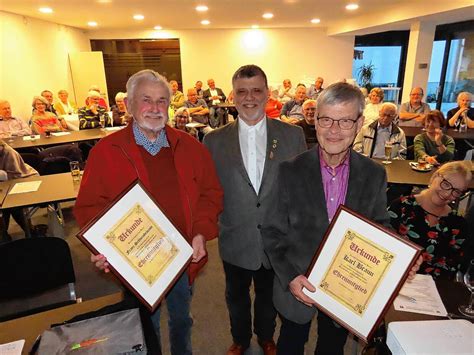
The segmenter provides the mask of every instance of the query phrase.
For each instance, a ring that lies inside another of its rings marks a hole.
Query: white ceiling
[[[353,22],[363,17],[372,18],[405,9],[412,4],[424,4],[428,8],[437,4],[458,2],[459,3],[470,3],[465,1],[447,0],[353,0],[361,6],[357,11],[345,11],[345,6],[351,0],[201,0],[38,0],[0,0],[0,10],[58,23],[78,28],[96,30],[152,30],[154,26],[159,25],[168,30],[194,29],[203,28],[199,21],[207,18],[212,23],[205,28],[247,28],[254,24],[264,28],[330,27],[333,24],[341,24]],[[206,4],[210,9],[204,13],[198,13],[195,9],[195,5]],[[37,9],[43,6],[49,6],[55,11],[51,14],[42,14]],[[474,18],[471,8],[468,12],[460,13],[461,20]],[[395,20],[394,28],[410,28],[408,24]],[[272,12],[275,16],[270,21],[262,18],[263,12]],[[142,21],[132,20],[133,14],[143,14],[146,18]],[[93,29],[87,26],[87,21],[97,21],[98,27]],[[309,23],[312,18],[321,18],[321,23],[317,25]]]

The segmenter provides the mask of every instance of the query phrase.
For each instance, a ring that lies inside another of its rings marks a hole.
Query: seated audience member
[[[98,85],[93,85],[89,88],[89,92],[92,91],[98,92],[100,97],[99,102],[99,106],[101,106],[107,111],[109,110],[109,106],[105,99],[102,97],[102,93]],[[88,98],[86,98],[85,104],[88,105]]]
[[[392,103],[384,103],[381,107],[378,120],[366,126],[363,126],[361,130],[357,135],[354,144],[353,149],[359,153],[372,158],[385,158],[385,144],[388,142],[392,144],[391,160],[395,158],[402,159],[406,159],[406,140],[405,133],[394,122],[397,116],[397,106]]]
[[[379,88],[373,88],[370,92],[368,98],[369,98],[369,102],[366,106],[363,114],[365,118],[364,125],[368,125],[375,121],[377,121],[384,96],[383,90]]]
[[[307,95],[307,97],[311,99],[316,100],[320,93],[324,90],[322,86],[324,82],[324,79],[321,77],[317,77],[315,81],[315,84],[312,84],[308,90]]]
[[[57,115],[57,113],[53,103],[53,94],[51,91],[47,90],[43,90],[41,93],[41,96],[46,99],[48,103],[46,109],[47,112],[51,112],[56,115]]]
[[[303,112],[303,108],[302,106],[306,98],[306,89],[303,85],[299,85],[296,90],[294,99],[291,100],[285,103],[281,111],[280,117],[282,121],[293,124],[304,118]]]
[[[170,104],[171,108],[175,111],[184,105],[185,99],[184,94],[180,91],[178,89],[178,82],[172,79],[169,83],[172,91],[172,95],[170,99]]]
[[[187,92],[187,96],[188,100],[184,102],[184,107],[188,109],[189,114],[193,121],[208,125],[209,123],[209,110],[207,105],[204,99],[198,98],[197,90],[194,88],[190,88]]]
[[[278,90],[274,89],[270,87],[268,91],[268,100],[265,108],[266,116],[270,118],[279,118],[283,104],[278,100]]]
[[[190,123],[190,118],[189,109],[185,107],[182,107],[177,110],[176,110],[174,118],[175,126],[176,129],[183,131],[187,133],[196,138],[198,138],[198,131],[194,128],[190,127],[186,127],[186,124]]]
[[[34,113],[31,119],[31,128],[33,133],[38,134],[43,134],[47,131],[52,132],[56,132],[67,131],[67,125],[65,121],[60,116],[59,118],[51,112],[46,111],[46,108],[49,102],[43,97],[39,96],[35,96],[33,99],[32,105]]]
[[[445,126],[445,120],[443,114],[437,110],[433,110],[425,116],[425,132],[417,135],[414,139],[414,152],[415,160],[419,160],[422,159],[431,164],[436,165],[452,160],[453,160],[454,156],[455,143],[452,137],[444,134],[441,128]]]
[[[202,87],[203,85],[202,81],[196,81],[195,86],[196,92],[197,90],[197,95],[199,99],[203,99],[203,91]]]
[[[79,122],[79,130],[97,128],[101,126],[100,123],[102,117],[105,126],[112,126],[112,121],[107,113],[105,108],[99,104],[100,102],[100,94],[96,91],[89,91],[87,99],[87,105],[83,107],[78,110]]]
[[[7,138],[11,136],[20,136],[31,135],[31,130],[26,123],[21,119],[13,117],[12,114],[11,107],[9,102],[5,100],[0,100],[0,138]]]
[[[120,126],[127,125],[131,119],[131,117],[127,110],[127,108],[125,104],[125,99],[127,96],[127,94],[122,92],[118,92],[115,97],[115,103],[116,103],[111,109],[112,113],[113,125],[116,126]]]
[[[409,102],[403,103],[400,108],[399,121],[399,126],[407,126],[422,127],[426,114],[431,111],[430,106],[426,103],[422,101],[424,93],[422,87],[416,87],[411,90],[410,94],[410,98]]]
[[[471,108],[472,94],[468,92],[462,92],[458,94],[457,101],[458,106],[448,111],[447,115],[447,119],[450,127],[459,127],[459,126],[464,118],[468,128],[474,128],[474,108]]]
[[[280,89],[279,94],[278,96],[281,103],[284,104],[294,99],[295,95],[295,90],[296,89],[292,88],[292,84],[290,79],[286,79],[283,81],[283,85]]]
[[[304,119],[298,121],[295,125],[299,126],[304,130],[306,144],[308,149],[310,149],[316,145],[317,141],[315,123],[316,100],[311,99],[307,100],[303,103],[303,111]]]
[[[228,114],[232,116],[234,120],[236,120],[238,116],[238,112],[236,108],[234,107],[227,107]],[[234,93],[232,89],[226,99],[226,103],[232,105],[234,105]]]
[[[55,103],[53,106],[56,112],[59,116],[76,113],[77,109],[77,108],[75,104],[68,100],[68,93],[67,91],[63,89],[58,91],[58,96],[60,100],[60,101]]]
[[[464,194],[468,187],[472,177],[470,169],[462,160],[443,164],[431,177],[429,187],[416,195],[403,197],[395,201],[389,206],[388,210],[393,228],[401,235],[408,238],[424,248],[423,255],[423,263],[420,268],[419,273],[430,274],[434,277],[449,278],[454,278],[462,262],[465,251],[466,239],[472,239],[468,234],[468,227],[465,219],[458,215],[456,211],[451,208],[450,204]]]
[[[209,79],[207,82],[209,88],[203,92],[203,98],[206,102],[209,109],[209,120],[210,126],[214,128],[223,125],[227,121],[225,117],[227,113],[226,109],[218,106],[218,104],[226,102],[226,97],[222,89],[216,87],[214,79]]]
[[[7,144],[0,140],[0,181],[4,181],[38,175],[37,171],[25,163],[19,153],[17,152]],[[2,224],[1,222],[2,229],[0,242],[5,242],[11,240],[8,230],[10,218],[12,216],[20,227],[25,231],[27,230],[27,224],[28,222],[24,216],[23,208],[12,208],[10,209],[2,209]]]

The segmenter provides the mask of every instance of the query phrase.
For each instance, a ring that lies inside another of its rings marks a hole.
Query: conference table
[[[448,128],[445,132],[445,134],[451,136],[453,139],[458,140],[474,140],[474,129],[467,129],[467,131],[463,132],[456,131],[456,130],[452,128]],[[408,137],[413,138],[417,135],[424,132],[424,131],[422,127],[408,127],[400,126],[400,127],[404,132],[407,138]]]
[[[418,186],[428,186],[432,174],[436,172],[437,168],[433,168],[431,171],[423,172],[416,171],[412,169],[410,165],[410,161],[404,160],[391,160],[391,163],[384,166],[387,173],[387,182],[390,184],[400,184]],[[470,190],[474,190],[474,181],[471,180],[469,187]],[[373,159],[381,164],[381,160],[377,159]]]
[[[124,127],[114,127],[89,129],[77,131],[68,131],[67,134],[55,136],[54,134],[48,137],[41,135],[37,139],[31,140],[24,137],[16,137],[5,139],[5,142],[14,149],[44,147],[55,145],[64,144],[94,140],[98,140],[119,130]]]
[[[70,172],[57,174],[41,176],[34,176],[0,182],[0,210],[5,209],[14,208],[33,207],[43,205],[50,205],[54,207],[54,211],[49,209],[48,212],[54,213],[55,221],[59,221],[59,223],[50,223],[50,232],[59,237],[64,232],[62,223],[63,219],[61,210],[58,204],[63,202],[76,200],[79,191],[80,181],[74,181]],[[35,182],[37,181],[41,182],[37,190],[29,192],[10,194],[16,183]],[[25,210],[25,220],[29,219],[37,209],[33,208],[28,211]],[[26,237],[31,237],[31,230],[25,230]],[[29,222],[25,225],[29,227]]]
[[[27,354],[30,350],[35,342],[36,338],[46,330],[49,329],[51,324],[56,324],[61,323],[81,314],[97,310],[106,306],[117,303],[123,300],[123,295],[121,291],[113,294],[90,300],[62,307],[28,316],[11,320],[4,322],[0,322],[0,344],[11,342],[23,339],[25,340],[24,348],[22,353]]]

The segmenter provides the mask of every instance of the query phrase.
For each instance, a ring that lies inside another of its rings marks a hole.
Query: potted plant
[[[360,67],[359,68],[357,72],[361,86],[365,87],[369,92],[372,87],[371,82],[372,81],[375,70],[375,66],[370,62],[369,64],[364,64]]]

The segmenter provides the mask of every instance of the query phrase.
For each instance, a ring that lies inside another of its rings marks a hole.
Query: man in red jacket
[[[120,193],[136,179],[140,180],[158,203],[165,214],[188,240],[193,249],[192,261],[186,273],[181,276],[168,293],[166,297],[170,320],[170,341],[172,354],[191,354],[191,330],[192,320],[189,313],[191,297],[190,287],[197,273],[207,260],[206,241],[217,237],[217,218],[222,208],[222,199],[223,193],[217,177],[214,165],[207,149],[191,136],[166,125],[171,92],[166,79],[152,70],[143,70],[131,76],[127,83],[128,97],[126,101],[127,108],[133,117],[132,122],[124,129],[104,138],[91,150],[82,181],[74,212],[76,219],[81,227],[86,224],[117,197]],[[106,258],[101,254],[90,258],[100,270],[109,271]],[[151,316],[158,336],[160,308]]]

